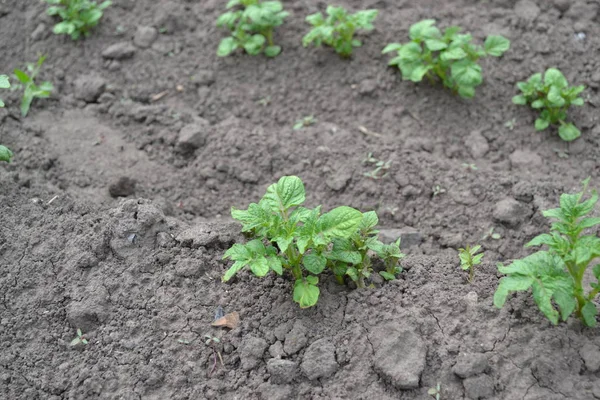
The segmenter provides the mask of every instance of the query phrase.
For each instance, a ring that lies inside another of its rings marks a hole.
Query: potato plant
[[[546,130],[550,125],[559,125],[558,132],[560,137],[565,141],[573,141],[581,135],[579,130],[574,124],[565,122],[567,116],[566,112],[571,105],[580,106],[584,104],[584,100],[578,96],[586,87],[582,85],[569,87],[568,83],[561,71],[555,68],[550,68],[543,73],[537,73],[533,75],[525,82],[520,82],[516,85],[522,93],[512,98],[513,104],[522,105],[530,105],[532,108],[540,111],[540,116],[535,122],[535,129],[538,131]]]
[[[10,162],[13,156],[12,151],[3,145],[0,145],[0,161]],[[0,89],[6,89],[10,88],[10,82],[8,76],[4,75],[0,75]],[[0,97],[0,108],[3,108],[5,105]]]
[[[276,1],[246,0],[230,0],[225,8],[230,10],[219,16],[216,23],[218,27],[224,27],[230,30],[231,35],[221,41],[216,54],[221,57],[228,56],[238,49],[244,49],[249,55],[257,55],[263,52],[268,57],[274,57],[281,53],[281,47],[275,44],[273,38],[274,29],[282,24],[289,13],[283,10],[282,2]]]
[[[53,31],[56,34],[65,34],[70,35],[71,39],[76,40],[90,35],[91,31],[99,22],[103,15],[103,10],[110,6],[112,2],[108,0],[98,4],[94,1],[90,0],[45,0],[45,2],[51,5],[47,10],[47,14],[51,16],[58,16],[63,20],[54,26]]]
[[[317,303],[320,293],[318,285],[320,274],[329,269],[334,273],[339,283],[343,283],[346,276],[355,281],[358,287],[364,287],[372,271],[370,251],[382,257],[387,269],[388,275],[382,274],[386,279],[393,279],[400,270],[397,266],[398,261],[402,256],[397,245],[385,245],[378,241],[374,227],[378,222],[376,212],[363,213],[345,205],[322,214],[321,205],[311,210],[302,206],[305,201],[305,190],[301,179],[295,176],[284,176],[276,183],[269,186],[266,193],[258,203],[251,203],[245,211],[232,208],[232,217],[242,223],[242,231],[250,233],[254,238],[245,244],[236,243],[225,252],[223,259],[231,259],[234,263],[223,276],[223,281],[228,281],[244,267],[248,267],[255,276],[262,277],[272,271],[279,275],[288,272],[294,280],[293,299],[303,308],[311,307]]]
[[[468,282],[472,284],[474,277],[474,272],[475,266],[480,264],[484,254],[482,253],[476,254],[481,249],[481,245],[476,245],[472,247],[468,245],[464,248],[459,248],[459,257],[462,269],[468,271],[469,271]]]
[[[586,229],[600,225],[600,218],[589,216],[598,201],[598,192],[593,191],[591,197],[584,201],[583,198],[589,183],[589,178],[583,182],[583,190],[575,194],[562,194],[560,198],[560,207],[544,211],[542,215],[553,220],[549,233],[541,234],[530,241],[525,247],[546,245],[549,250],[541,250],[520,260],[515,260],[508,266],[498,265],[499,271],[508,276],[502,277],[494,296],[494,303],[497,308],[502,308],[511,292],[532,290],[534,301],[542,312],[553,324],[558,324],[559,318],[564,321],[573,313],[589,327],[596,326],[597,309],[594,301],[600,290],[600,264],[592,266],[592,273],[597,282],[590,284],[591,290],[586,292],[583,286],[583,277],[593,261],[600,257],[600,239],[596,234],[588,235],[583,234]]]
[[[409,32],[410,42],[404,44],[396,43],[387,44],[382,53],[397,52],[397,56],[390,60],[388,64],[400,68],[403,80],[409,80],[420,83],[425,76],[432,83],[439,79],[444,86],[459,94],[462,98],[472,98],[475,94],[475,88],[483,82],[482,69],[478,62],[481,57],[488,56],[499,57],[510,48],[510,41],[502,36],[492,35],[488,36],[483,47],[472,44],[472,36],[468,34],[460,34],[461,28],[456,26],[449,27],[442,34],[435,24],[436,20],[426,19],[411,26]]]
[[[47,81],[43,82],[39,85],[34,82],[46,58],[45,56],[41,56],[35,64],[30,63],[26,65],[27,72],[20,69],[15,69],[14,73],[17,79],[21,82],[23,90],[23,95],[20,109],[23,117],[27,116],[31,105],[35,98],[48,98],[53,90],[54,88],[51,82]]]
[[[356,30],[359,29],[369,31],[373,29],[373,22],[376,18],[378,14],[378,10],[364,10],[351,14],[345,9],[341,7],[328,6],[326,10],[327,15],[326,19],[321,12],[306,17],[306,21],[314,27],[304,36],[303,41],[304,48],[311,44],[313,44],[318,47],[324,44],[334,48],[337,53],[341,56],[347,58],[351,56],[354,48],[362,46],[362,42],[354,37]]]

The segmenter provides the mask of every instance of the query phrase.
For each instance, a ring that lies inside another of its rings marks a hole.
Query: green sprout
[[[40,86],[36,85],[35,80],[47,56],[40,56],[36,64],[28,63],[26,68],[29,73],[27,73],[20,69],[15,69],[14,73],[16,77],[21,83],[20,87],[23,87],[24,91],[20,109],[23,117],[27,116],[32,102],[36,98],[48,98],[53,90],[54,88],[51,82],[46,81],[41,83]]]
[[[12,151],[5,146],[0,144],[0,161],[10,162],[13,156]],[[10,88],[10,82],[8,76],[4,75],[0,75],[0,89],[6,89]],[[0,97],[0,108],[3,108],[5,105]]]
[[[465,248],[459,248],[459,257],[461,264],[461,269],[469,271],[468,281],[472,284],[474,277],[474,266],[481,264],[481,261],[484,255],[483,253],[475,254],[481,249],[481,245],[476,245],[471,248],[468,244]]]
[[[562,72],[555,68],[549,68],[544,74],[538,73],[534,74],[525,82],[518,82],[517,85],[522,94],[513,97],[512,102],[518,105],[525,105],[529,104],[533,109],[540,110],[540,116],[535,122],[535,129],[538,131],[546,130],[550,125],[559,125],[558,131],[560,138],[566,141],[573,141],[582,134],[574,124],[565,122],[567,116],[566,112],[571,105],[580,106],[584,104],[584,100],[578,95],[585,89],[584,85],[570,87]]]
[[[392,160],[385,161],[375,158],[371,152],[369,152],[366,157],[362,162],[363,165],[371,165],[375,167],[372,171],[364,173],[363,175],[372,179],[377,180],[382,179],[388,175],[388,172],[391,166]]]
[[[51,5],[47,10],[47,14],[51,16],[58,16],[63,20],[54,26],[53,31],[56,34],[65,34],[70,35],[73,40],[77,40],[82,37],[88,37],[92,29],[98,24],[103,15],[103,10],[110,6],[112,2],[108,0],[98,4],[94,1],[88,0],[45,0],[45,2]]]
[[[356,30],[359,29],[369,31],[373,29],[373,22],[376,18],[378,14],[378,10],[365,10],[359,11],[353,14],[349,14],[347,10],[342,7],[336,7],[329,5],[326,10],[327,19],[320,12],[306,17],[306,21],[314,27],[304,36],[302,41],[304,47],[313,44],[318,47],[324,44],[334,48],[339,55],[345,58],[349,58],[352,54],[353,48],[362,46],[362,42],[354,37]]]
[[[273,37],[274,28],[281,26],[289,13],[283,10],[282,2],[276,1],[245,0],[230,0],[225,7],[229,10],[220,16],[215,24],[219,27],[227,27],[232,34],[220,42],[217,52],[217,56],[224,57],[228,56],[241,47],[250,55],[257,55],[263,52],[268,57],[276,57],[281,51],[281,47],[274,44]]]
[[[431,396],[436,400],[440,400],[441,396],[441,384],[438,382],[435,388],[429,388],[427,393]]]
[[[481,57],[488,56],[500,57],[510,46],[510,41],[502,36],[491,35],[487,37],[483,47],[472,45],[472,35],[459,33],[462,28],[455,26],[447,28],[443,34],[435,25],[436,21],[432,19],[427,19],[410,26],[409,34],[411,41],[405,44],[395,43],[387,44],[382,53],[397,52],[397,56],[387,63],[392,66],[397,66],[401,71],[403,80],[409,80],[420,83],[425,76],[432,84],[438,79],[442,81],[444,86],[459,94],[462,98],[472,98],[475,93],[475,88],[483,82],[482,69],[478,62]]]
[[[318,119],[315,119],[313,115],[310,115],[296,121],[293,127],[294,130],[299,130],[312,125],[316,123]]]
[[[81,329],[78,328],[76,332],[77,334],[77,336],[73,339],[71,340],[70,345],[73,346],[77,345],[81,343],[85,345],[89,344],[88,343],[88,341],[83,335]]]
[[[598,200],[597,191],[592,191],[592,196],[583,202],[583,197],[589,185],[590,177],[583,181],[583,190],[575,194],[561,194],[560,199],[560,207],[542,212],[545,217],[553,220],[549,233],[542,234],[532,239],[525,247],[546,245],[549,250],[541,250],[522,259],[513,261],[508,267],[498,263],[498,271],[506,275],[502,278],[494,295],[494,305],[499,308],[503,307],[510,293],[518,291],[528,291],[531,287],[534,300],[541,311],[553,324],[557,325],[559,318],[565,321],[573,312],[588,327],[596,326],[597,309],[594,301],[600,290],[600,264],[593,266],[592,273],[597,282],[590,284],[591,290],[586,293],[583,287],[583,277],[594,260],[600,257],[600,239],[596,234],[584,235],[584,231],[600,224],[600,218],[587,216],[593,211]]]

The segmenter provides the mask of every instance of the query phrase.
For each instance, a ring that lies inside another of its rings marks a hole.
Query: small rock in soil
[[[383,243],[388,244],[395,242],[399,237],[401,240],[400,245],[401,249],[406,249],[410,247],[417,246],[421,243],[422,239],[422,235],[418,231],[413,228],[409,227],[405,227],[398,229],[388,229],[384,228],[379,230],[379,238]]]
[[[328,377],[334,374],[337,370],[339,366],[336,361],[335,356],[335,347],[327,338],[323,338],[316,341],[309,346],[304,354],[301,366],[303,373],[311,380]]]
[[[469,148],[471,155],[474,159],[478,159],[484,156],[488,153],[489,149],[489,145],[486,138],[482,135],[480,131],[474,131],[470,133],[470,134],[466,142],[466,144]]]
[[[176,240],[181,243],[181,247],[189,247],[195,249],[201,247],[211,247],[219,244],[224,247],[230,245],[240,238],[239,235],[239,226],[237,222],[221,223],[217,223],[203,222],[182,231],[176,236]]]
[[[293,327],[291,331],[285,335],[284,350],[287,355],[291,355],[296,353],[306,346],[308,340],[306,336],[306,329],[300,322],[296,322]]]
[[[540,14],[540,10],[536,3],[530,0],[519,0],[515,5],[514,11],[517,16],[526,20],[531,21],[535,20]]]
[[[572,0],[552,0],[552,2],[555,8],[557,8],[559,11],[564,12],[568,10],[572,2]]]
[[[578,1],[572,1],[569,9],[565,14],[566,17],[576,20],[591,21],[595,19],[598,13],[598,4],[592,2]]]
[[[120,42],[115,44],[114,44],[105,49],[102,53],[102,57],[109,59],[118,60],[122,60],[130,58],[134,56],[136,49],[134,45],[129,42]]]
[[[513,185],[512,192],[515,198],[519,201],[530,203],[534,198],[534,187],[529,182],[521,181]]]
[[[483,354],[477,353],[460,353],[452,370],[455,374],[462,378],[468,378],[479,374],[483,372],[488,368],[489,364],[487,357]]]
[[[214,71],[208,70],[199,70],[194,73],[191,78],[191,82],[197,86],[209,86],[214,83],[216,79],[216,75]]]
[[[275,385],[265,382],[259,386],[257,390],[261,393],[261,399],[276,400],[288,400],[294,398],[293,394],[293,390],[292,386],[288,385]]]
[[[496,203],[493,213],[493,218],[497,221],[505,224],[511,227],[515,227],[524,222],[533,214],[530,208],[524,204],[512,198],[507,198]]]
[[[194,152],[198,148],[202,147],[206,143],[206,139],[208,135],[207,131],[210,123],[206,120],[198,118],[195,122],[184,126],[180,131],[177,142],[177,147],[180,152],[184,154],[189,154]]]
[[[248,371],[256,367],[261,359],[264,353],[268,346],[267,342],[263,339],[252,336],[246,336],[242,341],[240,348],[240,356],[241,366],[244,371]]]
[[[147,48],[151,46],[154,42],[158,36],[158,32],[156,28],[149,26],[138,26],[134,38],[134,44],[138,47],[143,48]]]
[[[372,79],[366,79],[362,81],[361,81],[359,85],[358,86],[358,93],[361,95],[365,96],[369,96],[373,94],[376,90],[378,86],[377,81],[378,80]]]
[[[125,197],[135,194],[135,189],[136,181],[129,177],[120,177],[118,180],[109,186],[109,192],[110,196],[114,198],[119,197]]]
[[[100,325],[105,319],[107,315],[106,303],[97,296],[91,296],[82,301],[72,301],[67,307],[66,312],[66,316],[69,323],[74,329],[81,329],[84,333],[94,329]]]
[[[480,375],[480,376],[469,378],[464,380],[463,383],[465,390],[466,397],[473,400],[486,399],[491,397],[494,393],[494,384],[493,380],[490,376],[486,375]]]
[[[297,366],[295,362],[288,360],[278,359],[270,359],[267,363],[267,369],[270,375],[271,375],[270,382],[276,384],[281,384],[290,383],[293,379],[296,374]]]
[[[542,158],[536,153],[532,152],[528,150],[516,150],[509,157],[511,164],[512,168],[520,168],[542,166]]]
[[[74,93],[75,98],[82,100],[88,103],[92,103],[97,101],[100,96],[104,91],[106,87],[106,80],[98,75],[82,75],[75,80],[74,85],[75,88]]]
[[[280,358],[285,354],[283,348],[283,344],[279,340],[269,347],[269,354],[274,358]]]
[[[370,341],[373,344],[375,352],[374,359],[374,369],[382,378],[391,383],[399,389],[415,389],[419,387],[420,378],[426,363],[427,348],[420,336],[410,327],[406,325],[406,321],[401,324],[397,322],[391,322],[377,326],[369,333]]]
[[[597,346],[589,343],[585,345],[580,349],[580,355],[584,361],[587,370],[593,373],[597,372],[600,368],[600,348]]]
[[[50,30],[48,30],[46,24],[42,23],[40,23],[31,34],[30,36],[33,41],[39,41],[44,39],[48,37],[50,33]]]

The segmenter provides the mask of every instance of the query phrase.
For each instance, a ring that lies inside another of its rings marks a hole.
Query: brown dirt
[[[0,111],[0,141],[15,152],[14,163],[0,165],[0,350],[0,398],[18,399],[428,399],[427,389],[441,382],[442,399],[600,399],[600,333],[573,320],[555,327],[543,318],[528,295],[514,296],[501,311],[491,305],[498,277],[494,263],[527,255],[523,244],[548,227],[539,210],[555,206],[560,193],[574,190],[587,175],[598,188],[600,77],[600,6],[597,1],[455,1],[349,0],[335,2],[353,9],[380,8],[376,26],[350,61],[340,59],[328,49],[303,49],[304,15],[323,9],[326,3],[314,0],[285,1],[292,14],[276,34],[284,52],[274,60],[240,54],[223,60],[214,55],[222,33],[213,26],[224,1],[182,1],[116,0],[91,38],[78,43],[51,34],[52,20],[44,15],[45,5],[35,1],[0,0],[0,72],[6,73],[43,53],[49,56],[40,78],[54,82],[56,90],[51,99],[35,102],[26,120],[18,114],[19,93],[2,94],[8,107]],[[326,280],[318,307],[301,311],[291,300],[289,280],[279,277],[259,279],[243,273],[230,284],[221,284],[223,250],[240,238],[228,215],[231,206],[242,207],[259,198],[269,184],[285,174],[297,174],[306,182],[308,205],[345,205],[378,212],[382,227],[410,231],[419,244],[408,248],[401,279],[374,289],[350,291]],[[483,60],[485,81],[472,101],[464,101],[437,87],[402,82],[397,71],[388,68],[380,51],[387,42],[406,40],[409,25],[423,18],[436,18],[441,26],[460,25],[480,40],[492,32],[510,37],[513,47],[502,59]],[[586,84],[586,105],[570,113],[583,135],[571,144],[562,143],[555,132],[534,133],[532,112],[510,104],[516,82],[552,65],[562,69],[572,83]],[[162,31],[149,48],[137,48],[133,57],[118,61],[102,58],[103,50],[116,43],[132,44],[138,26],[151,26]],[[482,243],[487,260],[470,286],[458,265],[457,248],[469,243]],[[209,327],[218,307],[241,314],[241,326],[231,331]],[[363,175],[373,169],[361,163],[368,153],[392,163],[387,176],[377,181]],[[293,131],[294,121],[311,114],[319,121],[307,129]],[[88,345],[69,346],[78,327],[90,341]],[[205,333],[221,339],[215,350],[204,344]],[[181,140],[185,133],[195,132],[195,149]],[[501,239],[485,237],[492,227]],[[436,185],[446,191],[433,195]]]

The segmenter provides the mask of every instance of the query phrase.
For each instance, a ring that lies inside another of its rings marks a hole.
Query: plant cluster
[[[222,258],[234,260],[234,264],[226,271],[222,281],[229,281],[241,268],[248,267],[257,277],[262,277],[273,271],[280,276],[287,270],[294,279],[293,299],[303,308],[315,305],[319,297],[319,275],[327,269],[331,270],[339,283],[343,284],[347,275],[359,287],[365,287],[365,281],[373,271],[370,253],[374,253],[383,260],[387,270],[379,272],[386,279],[393,279],[401,271],[397,261],[404,256],[400,251],[398,242],[388,245],[384,244],[377,239],[377,231],[373,229],[379,221],[374,211],[364,213],[347,206],[341,206],[322,214],[321,205],[311,210],[302,206],[305,201],[305,190],[301,179],[295,176],[284,176],[276,183],[269,186],[266,193],[258,203],[251,203],[246,211],[232,208],[232,217],[242,223],[242,231],[250,234],[255,238],[244,244],[234,244]]]
[[[374,166],[374,169],[369,172],[365,172],[363,175],[372,179],[377,180],[382,179],[387,176],[392,162],[391,160],[385,161],[378,159],[369,151],[366,158],[362,162],[363,165],[369,165]]]
[[[0,161],[10,162],[13,156],[12,151],[3,145],[0,145]],[[6,89],[10,88],[10,82],[8,76],[4,75],[0,75],[0,89]],[[3,108],[5,105],[0,97],[0,108]]]
[[[485,41],[483,48],[472,44],[472,35],[460,33],[461,28],[456,26],[447,28],[442,34],[435,24],[436,20],[426,19],[411,26],[409,32],[410,42],[404,44],[396,43],[389,44],[384,48],[383,53],[396,51],[398,55],[389,61],[389,65],[396,66],[400,69],[404,80],[419,82],[426,76],[432,83],[437,79],[441,80],[444,86],[458,93],[461,97],[472,98],[475,93],[475,88],[482,83],[482,70],[478,62],[481,57],[488,56],[500,57],[510,46],[510,41],[502,36],[490,35]]]
[[[560,207],[544,211],[542,215],[553,220],[549,233],[541,234],[529,242],[526,247],[546,245],[549,250],[541,250],[522,259],[513,261],[509,266],[498,265],[499,271],[507,276],[501,279],[494,297],[494,305],[499,308],[503,306],[511,292],[532,290],[534,301],[542,312],[553,324],[557,324],[560,317],[564,322],[573,312],[586,325],[592,327],[596,326],[597,309],[594,300],[600,290],[600,265],[595,265],[591,270],[597,282],[591,284],[591,290],[586,293],[583,287],[583,277],[594,260],[600,257],[600,238],[595,235],[583,235],[584,230],[600,225],[600,218],[589,216],[598,200],[597,192],[593,191],[591,197],[584,201],[582,200],[589,183],[589,178],[583,182],[583,190],[575,194],[562,194],[560,198]],[[559,307],[557,311],[553,302]]]
[[[378,10],[372,9],[359,11],[352,14],[342,7],[328,6],[326,10],[327,15],[326,19],[321,12],[306,16],[306,21],[314,27],[303,37],[303,44],[305,47],[311,44],[318,46],[324,44],[334,48],[339,55],[346,58],[352,56],[353,48],[362,46],[362,42],[354,37],[356,30],[359,29],[369,31],[373,29],[373,22],[376,18],[378,14]]]
[[[281,47],[275,44],[273,40],[273,32],[276,27],[282,25],[289,13],[283,10],[282,2],[276,1],[246,0],[229,0],[226,9],[235,9],[225,13],[217,18],[217,27],[227,27],[232,35],[221,41],[216,55],[223,57],[230,55],[236,50],[241,48],[251,55],[257,55],[263,52],[267,57],[276,57],[281,51]]]
[[[574,124],[565,122],[567,116],[566,111],[571,105],[580,106],[584,104],[584,100],[578,96],[586,87],[582,85],[570,87],[566,79],[560,70],[553,68],[548,68],[544,74],[538,73],[533,75],[525,82],[518,82],[517,87],[523,93],[512,98],[513,104],[522,105],[530,105],[533,109],[540,110],[540,116],[535,122],[535,129],[538,131],[544,130],[551,125],[559,125],[558,134],[565,141],[572,141],[579,137],[581,133]]]
[[[82,37],[88,37],[92,30],[99,22],[103,15],[103,10],[110,6],[112,2],[108,0],[98,4],[92,0],[45,0],[45,2],[51,5],[47,10],[47,14],[51,16],[58,16],[63,20],[54,26],[53,31],[56,34],[65,34],[70,35],[73,40],[77,40]]]
[[[46,58],[45,56],[41,56],[38,60],[36,64],[29,63],[26,67],[28,73],[20,69],[15,69],[14,73],[17,79],[21,82],[24,91],[21,104],[21,113],[24,117],[28,114],[32,101],[36,98],[48,98],[53,90],[54,89],[52,83],[48,81],[42,82],[39,86],[34,82]]]
[[[476,245],[471,248],[469,244],[464,248],[459,248],[459,257],[461,264],[461,269],[469,271],[469,275],[468,279],[469,283],[473,283],[474,273],[474,266],[481,264],[481,261],[484,255],[483,253],[477,254],[477,252],[481,249],[481,245]]]

